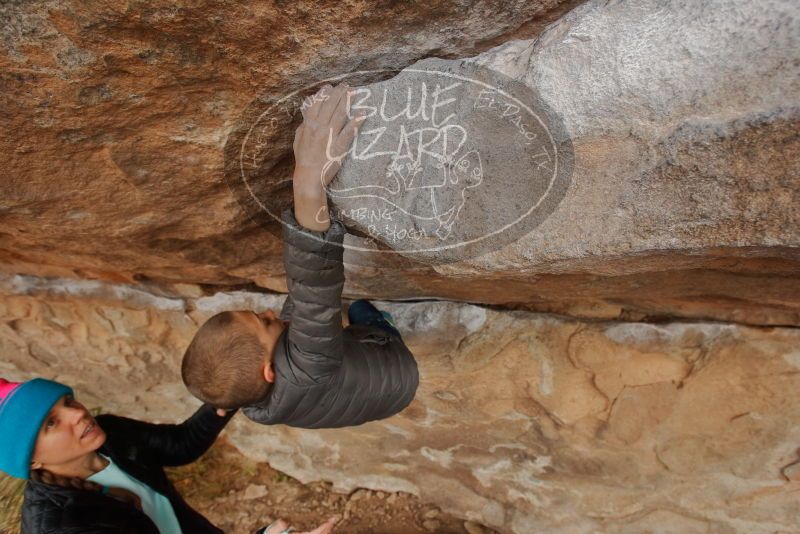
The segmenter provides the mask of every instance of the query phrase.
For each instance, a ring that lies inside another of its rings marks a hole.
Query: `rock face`
[[[659,251],[666,266],[673,251],[692,250],[700,266],[706,249],[747,249],[750,255],[769,254],[769,248],[798,246],[800,169],[795,153],[800,112],[800,70],[783,66],[797,48],[800,25],[793,21],[794,6],[787,2],[752,3],[726,9],[724,3],[690,7],[683,3],[642,5],[596,3],[576,8],[535,41],[515,41],[466,61],[421,61],[391,80],[362,89],[374,93],[356,108],[375,109],[391,94],[388,117],[376,112],[363,124],[361,137],[380,146],[400,147],[396,154],[362,164],[365,151],[359,146],[345,165],[333,188],[334,201],[350,213],[360,205],[372,211],[390,204],[382,198],[341,199],[341,190],[359,188],[376,181],[387,186],[397,161],[405,161],[408,141],[399,139],[398,121],[405,119],[405,130],[431,124],[452,138],[465,129],[472,135],[455,160],[472,142],[484,152],[483,159],[500,159],[490,171],[484,161],[483,179],[462,211],[481,215],[487,227],[513,209],[515,200],[524,200],[525,191],[512,191],[507,199],[494,205],[487,200],[503,194],[493,183],[500,182],[510,189],[520,170],[513,159],[523,160],[529,177],[528,190],[537,186],[536,160],[524,161],[541,147],[523,145],[515,156],[507,151],[519,142],[518,121],[501,130],[495,122],[510,123],[519,111],[500,99],[500,89],[513,90],[478,75],[482,90],[472,90],[466,81],[428,73],[445,73],[452,76],[474,63],[507,75],[538,91],[538,98],[518,96],[537,111],[563,121],[566,132],[553,133],[557,144],[562,136],[571,136],[577,160],[567,198],[534,230],[500,250],[438,271],[458,275],[468,272],[503,272],[521,267],[532,274],[579,262],[584,270],[600,271],[610,257],[634,257]],[[437,107],[421,90],[442,79],[459,86],[443,91],[447,104],[437,106],[438,116],[408,119],[394,115],[413,88],[412,110]],[[409,189],[434,177],[422,172],[406,179]],[[560,166],[549,146],[536,155]],[[439,145],[426,140],[422,161]],[[377,129],[392,141],[373,141]],[[352,218],[354,226],[367,230],[358,218]],[[776,29],[765,33],[759,29],[768,24]],[[546,137],[529,126],[534,136]]]
[[[512,37],[531,37],[578,0],[480,1],[465,5],[434,1],[418,6],[396,1],[378,7],[370,2],[330,3],[324,7],[317,2],[235,3],[213,1],[121,4],[52,1],[4,2],[0,9],[0,110],[3,120],[0,151],[5,161],[0,210],[0,259],[8,270],[27,273],[126,280],[191,281],[214,284],[243,284],[267,273],[280,275],[280,244],[244,217],[223,180],[223,146],[249,102],[261,96],[357,69],[398,70],[426,56],[461,57],[474,54]]]
[[[496,311],[478,306],[443,302],[379,304],[392,313],[420,365],[421,383],[417,398],[399,416],[349,429],[308,430],[260,426],[237,414],[228,428],[229,436],[243,452],[303,481],[330,480],[336,489],[348,491],[358,487],[412,492],[458,515],[508,533],[555,532],[741,532],[756,533],[793,532],[796,527],[800,428],[800,351],[800,331],[792,328],[756,328],[715,323],[688,322],[659,325],[629,322],[583,322],[527,312]],[[16,379],[45,375],[70,383],[89,407],[156,421],[176,421],[192,412],[197,403],[180,383],[180,357],[200,321],[221,309],[278,309],[284,298],[244,292],[220,293],[213,297],[164,298],[127,286],[87,282],[55,284],[34,278],[6,277],[0,285],[0,349],[4,355],[1,374]]]
[[[593,318],[649,319],[676,316],[769,325],[800,324],[798,273],[798,109],[797,22],[790,0],[717,5],[637,0],[625,3],[588,2],[568,13],[535,40],[513,40],[466,61],[493,69],[532,89],[563,123],[575,151],[571,182],[558,206],[529,233],[484,254],[438,265],[399,256],[354,251],[363,241],[353,236],[348,295],[404,299],[434,298],[486,303]],[[425,56],[465,57],[514,37],[531,37],[575,2],[480,3],[465,11],[451,4],[426,6],[424,14],[400,3],[390,8],[317,9],[298,4],[269,8],[212,3],[160,8],[145,6],[122,8],[74,3],[39,2],[4,4],[0,56],[3,118],[7,125],[0,147],[6,161],[0,217],[0,259],[6,271],[50,276],[237,286],[252,284],[284,292],[279,240],[243,214],[238,198],[225,187],[226,155],[235,154],[259,110],[289,92],[334,75],[373,70],[376,80]],[[256,189],[277,204],[286,204],[294,115],[282,123],[257,162]],[[504,207],[478,196],[480,208],[494,221]],[[343,173],[342,184],[360,177]]]
[[[392,297],[412,297],[422,293],[489,302],[517,302],[563,313],[596,317],[663,314],[703,316],[763,324],[798,324],[800,164],[797,132],[800,125],[800,71],[796,59],[800,30],[791,1],[770,3],[718,4],[589,2],[571,12],[533,41],[514,41],[468,60],[423,60],[392,79],[362,88],[353,106],[370,112],[351,155],[330,188],[334,209],[355,229],[372,239],[350,239],[352,263],[383,267],[389,260],[371,253],[373,239],[393,252],[434,265],[437,275],[471,282],[454,286],[425,270],[406,271],[383,286]],[[547,117],[537,130],[534,112],[524,119],[535,134],[551,134],[550,142],[526,146],[507,112],[512,101]],[[539,192],[551,178],[538,172],[537,159],[569,176],[553,176],[553,183],[569,189],[556,195]],[[531,224],[512,222],[538,201],[553,201]],[[480,173],[458,179],[457,167],[463,162]],[[477,250],[443,249],[482,238]],[[518,81],[537,94],[528,95],[511,85]],[[495,101],[503,88],[516,97]],[[492,70],[508,76],[513,82],[498,81]],[[457,149],[442,157],[447,141]],[[486,68],[474,74],[475,64]]]
[[[280,308],[286,291],[278,226],[264,210],[286,205],[290,194],[291,138],[299,119],[288,95],[301,95],[323,79],[359,72],[358,85],[378,96],[385,87],[402,110],[403,88],[421,88],[434,71],[473,76],[451,104],[454,122],[442,121],[417,136],[436,147],[444,127],[461,126],[471,142],[453,152],[428,150],[420,175],[414,158],[349,159],[331,189],[332,205],[349,223],[346,297],[382,298],[418,359],[422,379],[417,399],[400,416],[354,428],[312,431],[258,426],[237,415],[228,431],[240,450],[304,481],[327,479],[343,492],[358,487],[410,491],[462,517],[507,533],[576,532],[772,533],[797,531],[800,433],[800,210],[800,16],[791,0],[686,2],[677,0],[489,2],[324,5],[280,2],[274,5],[194,2],[191,6],[40,1],[0,5],[0,146],[5,173],[0,192],[0,375],[14,379],[44,376],[69,382],[91,407],[152,420],[178,420],[196,406],[179,380],[179,359],[200,322],[218,310]],[[395,198],[343,195],[358,188],[404,184],[411,231],[424,230],[431,243],[472,235],[543,201],[525,225],[463,253],[418,254],[411,242],[370,230],[369,217]],[[449,184],[444,197],[409,187],[437,176]],[[531,114],[507,114],[498,87],[532,109]],[[265,111],[286,102],[279,121],[262,122]],[[554,143],[533,146],[527,132]],[[540,168],[536,149],[553,165]],[[403,140],[400,128],[385,139]],[[539,127],[524,121],[539,113]],[[366,126],[383,127],[376,116]]]

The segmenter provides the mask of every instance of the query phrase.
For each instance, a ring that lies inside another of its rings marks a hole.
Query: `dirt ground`
[[[228,534],[251,534],[276,519],[283,518],[298,531],[311,530],[333,514],[341,518],[334,530],[335,534],[481,534],[490,534],[496,531],[451,516],[407,493],[399,492],[392,493],[359,489],[348,495],[332,492],[329,483],[319,482],[305,485],[265,464],[247,460],[223,436],[203,458],[191,465],[167,470],[171,479],[187,501]]]

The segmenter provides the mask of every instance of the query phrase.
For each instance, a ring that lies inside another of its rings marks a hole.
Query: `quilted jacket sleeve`
[[[152,465],[175,466],[192,463],[205,453],[213,444],[219,434],[237,410],[230,411],[224,416],[217,415],[215,408],[208,404],[203,404],[193,415],[180,424],[154,424],[114,415],[106,414],[96,417],[100,427],[116,440],[120,449],[126,451],[126,456],[141,460]]]
[[[284,210],[282,217],[284,224],[284,259],[289,295],[283,312],[291,311],[291,321],[288,327],[288,360],[291,376],[285,377],[299,385],[312,385],[326,382],[341,366],[343,351],[341,296],[345,280],[343,264],[343,243],[346,227],[331,213],[331,225],[326,231],[313,231],[299,225],[291,207]]]
[[[291,319],[292,313],[293,315],[294,305],[291,296],[287,296],[285,300],[280,313],[279,318],[283,320],[287,320]]]

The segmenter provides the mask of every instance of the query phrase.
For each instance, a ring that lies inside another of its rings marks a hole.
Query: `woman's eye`
[[[54,419],[50,418],[52,419],[48,419],[47,424],[46,422],[47,428],[52,428],[55,424],[55,423]]]

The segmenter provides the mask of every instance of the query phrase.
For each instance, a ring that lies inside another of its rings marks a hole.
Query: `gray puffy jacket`
[[[289,293],[280,316],[291,321],[278,340],[273,357],[273,366],[276,376],[274,384],[266,398],[258,404],[246,407],[242,410],[247,417],[262,424],[281,424],[305,428],[330,428],[356,425],[389,417],[403,410],[414,398],[419,379],[416,361],[402,339],[377,327],[360,325],[342,327],[341,296],[344,284],[343,243],[346,227],[331,213],[331,227],[323,232],[309,230],[298,225],[291,207],[283,211],[284,259]]]

